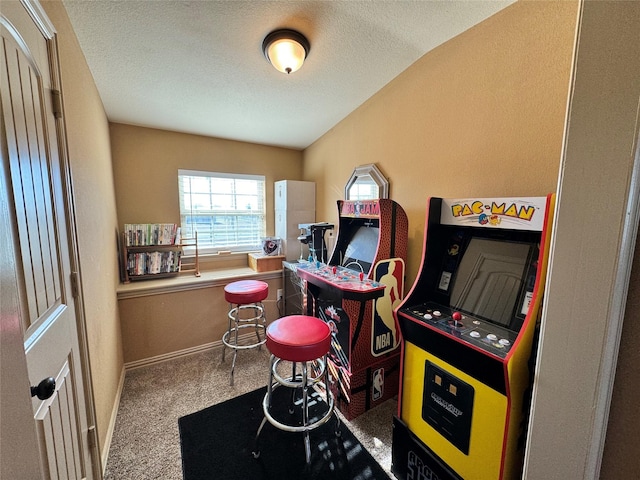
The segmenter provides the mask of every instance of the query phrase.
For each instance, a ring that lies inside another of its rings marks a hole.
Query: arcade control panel
[[[399,311],[408,316],[421,321],[432,327],[449,334],[466,342],[471,345],[504,359],[517,337],[517,333],[503,327],[485,321],[467,314],[433,302],[429,302],[419,305],[403,308]]]
[[[364,292],[384,290],[385,285],[374,281],[365,276],[362,272],[358,273],[344,267],[327,265],[320,262],[303,262],[298,264],[298,271],[305,272],[312,276],[337,287],[341,290]]]

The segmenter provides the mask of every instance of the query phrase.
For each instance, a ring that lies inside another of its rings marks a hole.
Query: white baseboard
[[[216,340],[218,341],[208,343],[194,347],[168,353],[126,363],[124,365],[125,370],[130,370],[142,367],[159,363],[181,357],[215,349],[217,348],[221,348],[223,344],[221,340]]]
[[[109,424],[107,430],[105,441],[101,454],[102,470],[103,477],[104,476],[106,469],[108,457],[112,440],[116,422],[120,401],[122,394],[124,385],[125,373],[125,366],[121,371],[120,377],[113,406]]]

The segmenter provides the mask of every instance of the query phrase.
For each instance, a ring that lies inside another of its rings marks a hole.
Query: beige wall
[[[514,4],[424,56],[305,151],[304,179],[317,182],[317,221],[335,221],[337,217],[336,200],[343,198],[344,186],[355,166],[375,162],[390,180],[390,196],[406,210],[409,221],[409,248],[406,284],[411,285],[421,261],[426,201],[428,197],[491,196],[542,196],[555,191],[559,166],[576,16],[576,1],[561,2],[530,2]]]
[[[295,150],[173,132],[119,124],[110,124],[111,144],[119,226],[128,223],[180,223],[177,176],[178,169],[265,175],[267,194],[267,235],[274,235],[274,182],[283,179],[300,180],[302,175],[302,152]]]
[[[125,363],[134,365],[145,364],[149,358],[170,356],[178,352],[184,353],[214,346],[222,346],[221,339],[228,327],[228,319],[227,314],[229,307],[224,295],[224,286],[230,280],[222,280],[208,283],[203,283],[200,287],[156,295],[146,295],[121,298],[119,304],[122,327]],[[276,301],[276,292],[282,285],[281,273],[277,272],[266,274],[249,274],[241,279],[257,279],[266,281],[269,286],[269,297],[264,300],[265,314],[268,323],[279,317]],[[211,353],[212,362],[221,362],[220,350]],[[240,333],[251,335],[251,328]],[[240,350],[238,364],[240,369],[242,354]]]
[[[274,182],[283,179],[300,179],[302,175],[302,152],[295,150],[153,129],[114,123],[110,125],[114,176],[120,228],[125,223],[180,223],[177,172],[182,169],[266,175],[267,235],[274,235]],[[124,362],[129,363],[189,350],[220,341],[228,321],[226,315],[228,308],[222,287],[226,281],[220,281],[214,286],[159,295],[124,298],[119,301],[120,317],[123,332]],[[268,321],[277,318],[275,299],[277,289],[281,287],[281,278],[270,279],[270,295],[266,303]],[[201,262],[204,269],[222,265],[218,263]],[[247,267],[245,257],[239,267]]]
[[[58,1],[46,1],[42,3],[57,31],[62,79],[65,124],[67,130],[68,150],[72,176],[76,214],[77,233],[87,336],[100,451],[104,460],[106,443],[123,367],[121,336],[115,289],[119,282],[116,243],[117,222],[109,141],[108,123],[96,88],[62,3]]]

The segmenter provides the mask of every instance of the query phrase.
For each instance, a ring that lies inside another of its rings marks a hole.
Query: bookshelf
[[[141,280],[154,279],[176,276],[182,272],[193,272],[194,276],[200,277],[197,232],[195,232],[193,237],[180,237],[180,227],[174,224],[125,224],[122,236],[122,266],[124,283]],[[187,256],[184,252],[184,247],[193,247],[194,253]]]

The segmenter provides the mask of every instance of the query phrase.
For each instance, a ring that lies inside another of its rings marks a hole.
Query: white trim
[[[120,401],[124,387],[125,373],[125,368],[123,367],[121,371],[120,378],[117,389],[109,422],[101,455],[102,468],[103,477],[106,471],[107,462],[115,428],[115,426],[119,409]]]
[[[21,2],[34,22],[45,38],[51,40],[57,32],[53,24],[46,14],[42,6],[38,0],[21,0]]]
[[[201,276],[197,277],[190,275],[154,280],[134,282],[127,284],[120,284],[117,290],[117,296],[118,300],[170,293],[214,287],[221,287],[232,281],[247,279],[257,279],[261,280],[278,279],[282,279],[282,270],[276,270],[269,272],[257,272],[248,267],[243,268],[208,271],[201,272]]]
[[[388,180],[374,163],[370,164],[362,165],[355,168],[345,186],[345,190],[344,194],[346,200],[364,200],[369,198],[351,198],[350,193],[351,188],[358,183],[359,178],[364,177],[369,177],[372,181],[371,183],[375,184],[377,188],[377,193],[374,199],[377,198],[385,199],[389,198],[389,184]]]
[[[611,401],[616,375],[616,371],[625,313],[626,304],[640,217],[640,100],[636,120],[637,132],[636,139],[635,158],[633,166],[627,206],[621,239],[620,252],[613,288],[613,293],[611,301],[611,314],[608,321],[598,386],[595,393],[594,424],[594,429],[589,448],[587,459],[586,472],[589,478],[599,478],[602,459],[606,437]]]
[[[180,216],[180,225],[183,236],[193,236],[196,230],[200,236],[199,243],[199,251],[204,254],[214,254],[222,252],[243,252],[260,249],[260,239],[266,236],[266,179],[265,175],[237,174],[179,169],[177,178]],[[230,229],[214,227],[213,223],[205,224],[213,221],[217,217],[229,220],[243,218],[251,219],[255,217],[256,223],[241,229],[234,228]],[[213,182],[221,181],[230,182],[246,182],[251,183],[256,187],[249,192],[221,191],[216,191]],[[226,198],[231,203],[225,208],[216,207],[211,199],[204,201],[206,208],[199,208],[197,198],[203,194],[207,196],[214,195]],[[256,201],[255,205],[247,209],[241,207],[236,203],[242,200],[247,195]],[[192,179],[200,179],[196,184],[200,183],[209,178],[208,187],[202,190],[192,183]],[[203,224],[198,224],[197,219],[208,220]],[[192,222],[189,227],[188,218]],[[222,237],[216,240],[218,234]]]
[[[255,180],[262,181],[266,183],[266,178],[264,175],[246,174],[236,174],[220,172],[204,171],[191,170],[183,169],[178,169],[178,176],[189,176],[206,177],[225,178],[240,179]]]
[[[151,357],[143,359],[125,363],[124,367],[126,371],[157,364],[178,358],[220,348],[223,344],[221,340],[215,341],[197,346]],[[250,336],[253,337],[253,333],[239,336],[239,339]]]

